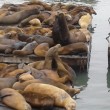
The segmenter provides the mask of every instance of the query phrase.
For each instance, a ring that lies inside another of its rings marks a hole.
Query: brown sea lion
[[[50,48],[47,52],[45,56],[45,61],[39,61],[29,64],[28,65],[37,69],[43,69],[41,70],[46,69],[53,70],[57,71],[58,75],[62,78],[69,76],[68,77],[68,82],[71,82],[72,85],[74,81],[74,75],[68,71],[65,67],[65,65],[64,65],[62,60],[59,58],[58,54],[58,50],[61,46],[62,45],[58,44],[57,45]]]
[[[18,79],[20,83],[21,82],[25,82],[26,81],[35,79],[31,74],[27,73],[24,73],[20,75]]]
[[[2,53],[6,53],[7,50],[12,48],[10,47],[12,46],[8,45],[0,44],[0,52]],[[10,50],[10,52],[11,52],[11,51]]]
[[[97,14],[93,8],[94,7],[82,6],[77,6],[68,12],[70,13],[70,14],[74,16],[78,13],[83,11],[89,13],[90,15],[95,14],[96,15]]]
[[[28,5],[32,5],[35,4],[43,6],[45,10],[49,10],[50,11],[51,9],[51,5],[48,4],[39,0],[35,1],[37,0],[31,0],[28,4]]]
[[[46,53],[49,49],[49,44],[47,43],[42,43],[38,45],[34,50],[35,55],[39,56],[44,57]]]
[[[5,68],[9,65],[5,63],[0,63],[0,71],[4,69],[2,68]]]
[[[55,44],[59,44],[58,43],[62,45],[62,46],[67,45],[71,43],[80,42],[86,42],[86,37],[81,31],[77,29],[73,29],[69,31],[69,29],[67,25],[67,23],[65,17],[63,13],[60,13],[57,17],[56,15],[56,19],[53,27],[52,37],[54,41]]]
[[[68,44],[70,45],[62,46],[63,47],[59,48],[58,53],[63,55],[70,54],[68,55],[73,54],[84,53],[85,51],[86,55],[88,53],[88,49],[87,44],[86,44],[82,42],[77,42],[79,43]]]
[[[82,31],[86,37],[87,42],[89,42],[92,38],[90,31],[86,29],[80,29],[81,33]]]
[[[12,45],[17,42],[16,40],[5,38],[1,37],[3,38],[0,38],[0,44],[8,45]]]
[[[48,43],[50,45],[48,46],[53,46],[54,44],[54,43],[52,38],[40,35],[33,35],[33,36],[27,39],[28,40],[30,41],[31,40],[29,39],[34,40],[39,44],[42,43]]]
[[[3,25],[7,25],[16,24],[23,20],[24,19],[30,16],[31,15],[40,13],[39,12],[37,8],[32,8],[34,9],[29,9],[18,12],[15,12],[14,14],[0,17],[0,24]],[[13,20],[13,18],[14,18],[14,19]]]
[[[0,92],[0,93],[2,100],[3,103],[12,108],[18,110],[32,110],[30,105],[26,102],[23,96],[15,90],[10,88],[4,88],[6,89],[2,89]]]
[[[18,26],[20,27],[24,27],[28,25],[29,25],[29,21],[35,18],[37,18],[38,15],[32,15],[27,18],[21,21]]]
[[[26,72],[25,70],[21,69],[17,69],[4,75],[5,79],[7,77],[17,76],[15,75]]]
[[[37,79],[29,80],[22,82],[16,82],[13,86],[12,88],[18,90],[24,90],[26,87],[27,86],[32,83],[38,83],[49,84],[60,88],[66,91],[69,95],[73,96],[81,91],[78,89],[69,87],[59,82],[52,80],[48,78],[40,78],[42,79]]]
[[[71,98],[71,96],[62,89],[59,88],[48,84],[33,83],[29,85],[24,89],[23,93],[22,93],[26,100],[33,105],[38,106],[43,106],[45,104],[47,106],[49,105],[47,104],[52,105],[53,105],[66,108],[66,110],[75,110],[76,106],[76,104],[75,100]],[[47,99],[51,99],[51,101],[49,100]],[[35,95],[34,96],[34,97],[31,96]]]
[[[0,78],[0,90],[4,88],[11,88],[13,85],[17,80],[18,79],[14,76],[15,77],[4,78]]]
[[[22,48],[24,49],[18,50],[14,50],[13,53],[15,55],[22,56],[32,54],[35,48],[38,44],[36,41],[32,41],[34,42],[29,43],[24,47]]]
[[[0,77],[3,77],[10,72],[14,71],[14,70],[18,69],[18,65],[16,64],[11,64],[2,69],[2,71],[0,71]]]

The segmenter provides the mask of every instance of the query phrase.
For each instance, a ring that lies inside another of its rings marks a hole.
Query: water
[[[76,100],[77,102],[77,110],[110,110],[110,92],[108,92],[110,88],[110,71],[108,71],[107,66],[108,68],[107,56],[107,52],[108,44],[105,38],[107,37],[109,32],[110,32],[110,26],[108,22],[108,18],[110,17],[110,0],[98,0],[100,1],[94,0],[75,0],[75,1],[87,3],[92,5],[95,9],[97,13],[97,15],[93,16],[93,21],[92,26],[95,27],[96,27],[92,36],[93,36],[92,41],[92,47],[90,64],[89,71],[88,73],[82,73],[78,74],[76,84],[77,88],[78,87],[84,86],[83,92],[82,90],[81,93],[77,95],[78,99]],[[13,3],[23,2],[23,0],[14,0]],[[1,4],[3,4],[3,0],[1,0],[0,3]],[[13,2],[8,0],[7,0],[4,2]]]
[[[110,10],[109,3],[110,5],[110,0],[100,0],[98,3],[97,1],[95,5],[94,3],[94,7],[97,13],[97,15],[95,16],[93,16],[93,23],[92,23],[95,28],[96,26],[94,34],[91,36],[93,36],[92,41],[92,48],[91,55],[90,66],[88,74],[84,73],[78,75],[78,79],[76,84],[80,86],[85,85],[85,89],[78,95],[77,104],[78,102],[77,109],[78,110],[110,110],[110,103],[109,105],[110,99],[110,92],[108,92],[108,91],[110,87],[110,73],[107,68],[108,67],[107,58],[107,51],[108,45],[106,40],[105,39],[110,31],[110,26],[108,22],[108,18],[110,17],[110,13],[108,11]],[[83,83],[80,82],[83,81]],[[82,77],[82,80],[79,79],[81,79]]]

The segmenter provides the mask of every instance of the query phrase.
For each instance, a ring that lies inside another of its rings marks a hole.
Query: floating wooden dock
[[[83,56],[77,55],[61,55],[59,56],[62,60],[68,64],[76,70],[80,70],[78,69],[83,70],[88,70],[90,60],[91,46],[91,41],[88,45],[88,52],[87,56],[81,55]],[[37,61],[44,60],[44,57],[39,57],[33,54],[32,55],[22,56],[15,56],[12,54],[0,54],[0,63],[10,63],[8,64],[17,63],[15,64],[23,63],[27,63],[25,64],[31,63]]]

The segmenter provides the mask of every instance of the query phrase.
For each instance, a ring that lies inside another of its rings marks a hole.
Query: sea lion
[[[79,20],[79,22],[78,22],[81,28],[83,29],[87,29],[92,23],[92,17],[88,12],[87,14],[82,16]]]
[[[67,23],[65,17],[63,13],[60,13],[57,17],[56,15],[56,19],[53,27],[52,37],[54,41],[55,44],[59,44],[58,43],[62,45],[63,46],[67,45],[71,43],[80,42],[86,42],[86,36],[78,29],[73,29],[69,31],[69,29],[67,25]]]
[[[43,57],[45,57],[46,52],[49,50],[49,44],[47,43],[42,43],[38,45],[34,50],[35,55]]]
[[[86,44],[82,42],[77,42],[79,43],[68,44],[70,45],[62,46],[63,47],[59,48],[58,53],[62,55],[65,55],[70,54],[68,55],[73,54],[71,55],[76,54],[86,53],[87,54],[88,53],[88,49],[87,44]]]
[[[90,15],[95,14],[96,15],[97,14],[93,8],[94,7],[84,6],[76,6],[76,7],[69,11],[69,13],[73,16],[74,16],[78,13],[83,11],[89,13]]]
[[[41,27],[41,23],[39,19],[35,18],[31,20],[30,19],[29,24],[30,24],[37,27]]]
[[[35,79],[31,74],[27,73],[24,73],[20,75],[18,79],[20,83],[21,82],[26,82],[24,81]]]
[[[2,44],[0,44],[0,52],[3,53],[7,53],[5,52],[9,49],[11,49],[11,46],[9,45],[4,44],[6,45]],[[10,52],[11,52],[11,51],[10,50]]]
[[[24,90],[22,93],[22,94],[25,98],[27,102],[28,102],[35,106],[41,106],[45,105],[48,106],[53,105],[66,108],[66,110],[75,110],[76,106],[76,104],[75,100],[71,98],[71,96],[62,89],[59,88],[48,84],[35,83],[31,83],[33,84],[28,85]],[[33,96],[34,94],[34,98]]]
[[[0,90],[4,88],[11,88],[13,85],[17,80],[17,79],[14,75],[13,77],[5,78],[0,78]]]
[[[29,21],[35,18],[37,18],[38,15],[32,15],[27,18],[21,21],[18,26],[20,27],[24,27],[28,25],[29,25]]]
[[[65,85],[59,82],[52,80],[48,78],[40,78],[42,79],[37,79],[29,80],[21,82],[18,82],[14,83],[13,87],[11,88],[18,90],[24,90],[26,87],[27,86],[32,83],[38,83],[49,84],[60,88],[66,91],[69,95],[74,96],[74,95],[79,93],[80,91],[80,89],[72,88]]]
[[[38,44],[43,43],[48,43],[50,45],[48,46],[53,46],[54,44],[53,39],[52,38],[40,35],[33,35],[33,36],[27,39],[27,42],[29,39],[29,42],[31,38],[31,40],[35,40]]]
[[[5,79],[7,77],[17,76],[15,75],[26,72],[25,70],[21,69],[17,69],[4,75]]]
[[[14,71],[14,70],[18,69],[18,65],[16,64],[11,64],[2,69],[2,71],[0,71],[0,77],[3,77],[10,72]]]
[[[32,110],[30,105],[26,102],[23,96],[15,90],[10,88],[4,88],[6,89],[2,89],[0,92],[0,93],[2,100],[3,103],[12,108],[18,110]]]
[[[89,42],[92,38],[91,34],[89,30],[82,28],[84,29],[80,28],[82,29],[78,29],[82,32],[83,32],[86,37],[86,41]]]
[[[5,63],[0,63],[0,71],[4,70],[2,69],[5,68],[9,65]]]
[[[57,71],[58,75],[62,78],[69,76],[68,77],[68,82],[71,82],[72,85],[74,81],[74,75],[67,70],[66,69],[64,65],[63,66],[63,61],[59,58],[58,54],[58,50],[61,46],[62,45],[58,44],[57,45],[50,48],[47,52],[45,56],[45,60],[43,61],[39,61],[32,63],[31,63],[27,65],[35,68],[38,69],[42,70],[41,69],[43,70],[44,69],[54,70]]]
[[[36,41],[32,41],[34,42],[28,43],[25,47],[24,45],[23,49],[19,50],[14,50],[13,53],[15,55],[17,55],[20,56],[18,55],[22,56],[32,54],[35,48],[38,44]]]
[[[5,16],[1,16],[0,19],[0,24],[2,25],[6,25],[17,24],[18,23],[24,19],[30,16],[31,15],[40,13],[39,12],[37,8],[31,8],[33,9],[28,9],[21,11],[13,13],[15,14]],[[14,19],[13,20],[13,18],[14,18]]]

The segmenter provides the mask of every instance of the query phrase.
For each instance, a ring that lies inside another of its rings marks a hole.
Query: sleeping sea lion
[[[13,13],[15,14],[5,16],[1,16],[0,19],[0,24],[3,25],[7,25],[16,24],[23,20],[24,19],[30,16],[30,15],[37,14],[39,13],[38,8],[31,8],[33,9],[28,9],[21,11]],[[14,18],[14,19],[13,20],[13,18]]]
[[[53,105],[66,108],[66,110],[75,110],[76,106],[76,104],[75,100],[71,98],[71,96],[62,89],[59,88],[48,84],[35,83],[31,83],[33,84],[28,85],[24,90],[22,93],[22,94],[25,98],[27,102],[28,102],[32,105],[37,106],[45,106],[43,105],[48,106]]]
[[[17,69],[4,75],[5,79],[7,77],[17,76],[15,75],[26,72],[25,70],[21,69]]]
[[[29,80],[21,82],[18,82],[14,83],[14,84],[12,88],[18,90],[24,90],[26,87],[27,86],[32,83],[38,83],[49,84],[60,88],[66,91],[69,95],[73,96],[81,91],[78,89],[69,87],[59,82],[52,80],[48,78],[40,78],[42,79],[37,79]]]
[[[26,101],[22,95],[15,90],[10,88],[4,88],[6,89],[2,89],[0,92],[1,98],[3,103],[12,108],[18,110],[32,110],[31,107]]]
[[[60,49],[59,47],[58,53],[62,55],[63,55],[70,54],[68,55],[73,54],[71,55],[75,54],[86,53],[87,54],[88,53],[88,49],[87,44],[86,44],[82,42],[77,42],[79,43],[74,43],[64,46],[63,45]]]
[[[36,41],[32,41],[34,42],[28,43],[25,47],[24,45],[23,49],[19,50],[14,50],[13,53],[15,55],[22,56],[32,54],[36,46],[38,45]]]
[[[38,45],[34,50],[35,55],[39,56],[44,57],[46,53],[49,49],[49,44],[47,43],[42,43]]]
[[[17,80],[16,76],[12,76],[14,77],[4,78],[0,78],[0,90],[4,88],[11,88],[13,85]]]
[[[14,71],[14,70],[18,69],[18,65],[16,64],[11,64],[2,69],[2,71],[0,71],[0,77],[3,77],[10,72]]]

